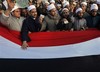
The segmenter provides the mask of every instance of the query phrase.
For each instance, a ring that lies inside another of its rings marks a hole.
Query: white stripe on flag
[[[39,47],[29,48],[26,50],[22,50],[19,45],[16,44],[0,36],[0,58],[13,58],[28,59],[42,59],[57,58],[62,58],[77,57],[83,56],[94,55],[100,55],[100,37],[98,38],[93,39],[88,41],[76,44],[66,45],[59,46],[45,47]]]

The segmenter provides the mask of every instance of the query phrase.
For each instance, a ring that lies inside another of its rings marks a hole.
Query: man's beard
[[[76,16],[80,19],[82,19],[84,17],[82,16]]]

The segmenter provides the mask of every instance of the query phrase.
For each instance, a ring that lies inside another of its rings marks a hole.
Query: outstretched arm
[[[3,25],[8,26],[9,26],[9,24],[8,20],[12,9],[14,8],[15,2],[13,2],[10,0],[5,0],[7,1],[8,9],[5,10],[0,17],[0,21]]]
[[[23,49],[27,49],[28,45],[28,43],[26,42],[30,41],[30,39],[28,35],[29,30],[28,27],[28,22],[25,20],[24,20],[21,31],[21,34],[22,46],[21,48]]]
[[[5,10],[4,13],[6,16],[9,16],[11,11],[14,7],[15,5],[15,1],[7,0],[6,0],[8,5],[8,9]]]

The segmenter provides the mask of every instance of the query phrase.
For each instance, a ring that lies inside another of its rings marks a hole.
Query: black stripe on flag
[[[34,72],[100,72],[100,56],[98,55],[94,55],[92,56],[76,57],[71,58],[67,58],[51,59],[0,59],[0,72],[16,72],[14,71],[18,72],[22,72],[20,71],[25,72],[31,72],[29,71]]]

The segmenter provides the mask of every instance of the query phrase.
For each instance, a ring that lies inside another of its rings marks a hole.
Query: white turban
[[[66,10],[69,11],[67,8],[63,8],[62,12]]]
[[[82,4],[87,6],[87,3],[86,2],[82,2],[81,4],[82,6]]]
[[[51,2],[55,3],[55,0],[50,0],[50,3],[53,3]]]
[[[33,5],[31,5],[28,7],[28,11],[33,10],[31,9],[35,9],[37,8]]]
[[[76,11],[77,14],[79,11],[82,11],[82,8],[78,8]]]
[[[12,12],[17,9],[19,8],[23,8],[20,6],[18,6],[20,5],[16,3],[14,7],[11,11]]]
[[[67,1],[63,4],[63,8],[64,7],[68,5],[69,7],[69,2]]]
[[[50,4],[47,8],[48,12],[49,11],[53,9],[56,8],[54,4]]]
[[[97,4],[92,4],[90,10],[91,10],[95,9],[98,10],[98,8]]]

